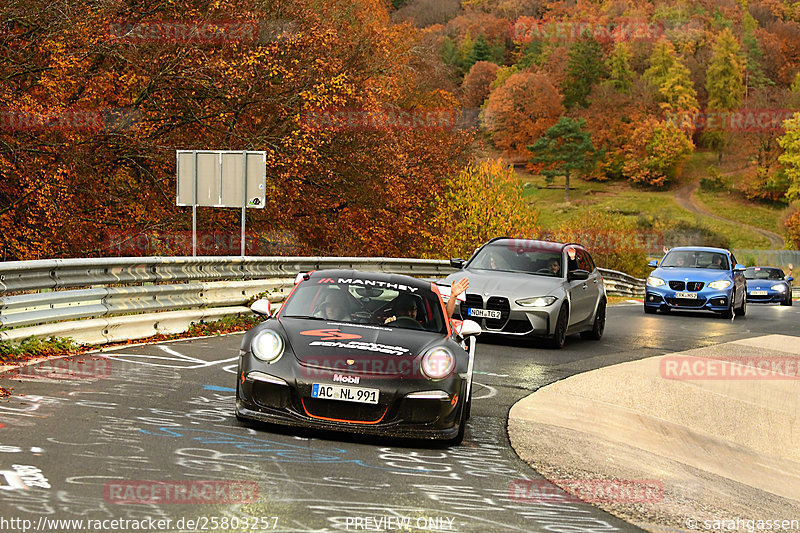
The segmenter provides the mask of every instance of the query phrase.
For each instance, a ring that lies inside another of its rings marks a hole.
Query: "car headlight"
[[[657,287],[665,285],[665,281],[663,279],[656,277],[652,276],[648,276],[646,284],[652,287]]]
[[[784,292],[786,289],[786,285],[782,284],[774,284],[776,285],[772,285],[771,288],[772,290],[776,290],[782,292]]]
[[[538,297],[534,297],[516,300],[516,304],[525,307],[545,307],[550,305],[554,303],[558,298],[554,296],[540,296]]]
[[[268,363],[272,363],[278,360],[284,352],[284,343],[280,335],[272,330],[267,329],[258,333],[251,341],[251,349],[254,356],[259,359]]]
[[[423,356],[421,364],[421,369],[424,375],[431,379],[441,379],[448,376],[453,370],[455,366],[455,359],[452,353],[448,350],[442,347],[438,347],[430,350]]]
[[[729,280],[719,280],[712,282],[708,285],[710,288],[719,290],[721,289],[725,289],[731,286],[731,281]]]

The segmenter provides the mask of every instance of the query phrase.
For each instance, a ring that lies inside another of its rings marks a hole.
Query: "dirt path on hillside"
[[[740,221],[724,218],[709,211],[704,207],[698,203],[694,195],[699,186],[699,181],[695,181],[683,184],[675,191],[675,200],[681,207],[695,214],[706,216],[722,221],[739,225],[744,227],[768,239],[770,243],[769,249],[783,249],[785,245],[784,237],[774,232],[746,224]]]

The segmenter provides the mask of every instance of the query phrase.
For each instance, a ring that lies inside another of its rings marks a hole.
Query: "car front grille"
[[[671,289],[677,291],[681,291],[685,290],[685,283],[682,281],[669,281],[669,285]]]
[[[769,294],[765,295],[756,295],[748,294],[747,297],[748,300],[764,300],[773,298],[775,296]]]
[[[303,406],[307,414],[312,417],[332,420],[337,421],[361,423],[375,423],[380,421],[384,416],[387,410],[387,405],[383,404],[369,404],[304,397],[302,400]]]
[[[500,319],[485,319],[487,329],[502,329],[508,320],[510,313],[510,306],[508,300],[503,297],[490,297],[487,302],[486,308],[489,310],[495,310],[500,311],[501,315]]]
[[[461,302],[460,307],[460,312],[462,319],[472,319],[480,324],[483,320],[479,318],[473,318],[469,316],[467,312],[468,308],[476,308],[483,309],[483,300],[481,296],[477,294],[467,294],[465,301]]]
[[[706,304],[706,299],[704,298],[693,299],[689,298],[669,298],[669,297],[664,300],[670,305],[684,307],[701,307]]]
[[[704,282],[688,282],[687,285],[687,289],[690,291],[696,292],[701,290],[704,286]]]

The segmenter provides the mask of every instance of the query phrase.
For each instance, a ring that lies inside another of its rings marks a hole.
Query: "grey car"
[[[471,282],[465,298],[456,309],[455,314],[479,323],[483,332],[513,336],[546,337],[553,348],[562,348],[567,335],[580,333],[582,337],[599,340],[603,334],[606,317],[606,294],[602,277],[587,250],[579,244],[504,238],[495,238],[480,247],[469,260],[450,259],[451,265],[461,270],[446,277],[447,284],[466,276]]]

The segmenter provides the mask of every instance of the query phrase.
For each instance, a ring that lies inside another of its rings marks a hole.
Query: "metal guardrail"
[[[386,272],[422,277],[438,278],[454,272],[448,261],[398,258],[237,257],[154,257],[132,258],[64,259],[0,263],[0,340],[19,341],[28,337],[68,337],[83,344],[100,344],[185,331],[192,323],[251,313],[247,305],[258,294],[267,292],[271,301],[282,301],[291,288],[297,272],[335,268]],[[601,269],[609,294],[635,297],[644,295],[644,281],[620,272]]]

